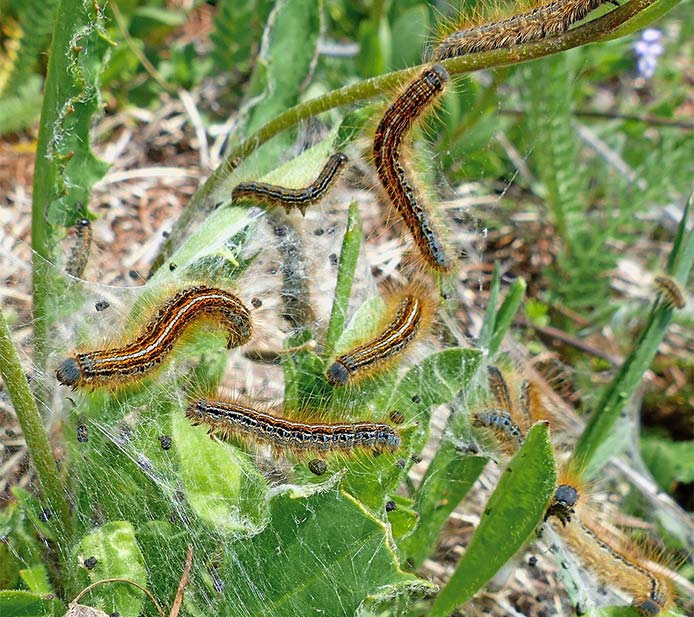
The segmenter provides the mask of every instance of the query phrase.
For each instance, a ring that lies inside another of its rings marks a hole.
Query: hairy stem
[[[65,538],[69,533],[71,525],[68,502],[65,491],[58,473],[47,434],[43,425],[34,399],[31,393],[16,350],[12,342],[9,329],[0,309],[0,372],[21,426],[26,444],[33,463],[42,492],[51,512],[57,514],[61,533]]]

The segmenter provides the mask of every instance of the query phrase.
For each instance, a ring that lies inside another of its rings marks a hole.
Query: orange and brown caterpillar
[[[164,363],[176,345],[192,324],[208,318],[226,329],[228,333],[227,347],[232,348],[244,344],[251,338],[253,327],[250,313],[238,297],[222,289],[198,285],[178,292],[161,306],[153,317],[143,328],[135,340],[119,347],[113,347],[76,354],[64,360],[56,372],[57,381],[73,388],[90,388],[120,384],[141,379]]]
[[[674,603],[672,589],[667,577],[648,561],[640,549],[627,539],[615,537],[597,523],[585,508],[579,508],[579,501],[582,491],[574,478],[569,477],[559,482],[554,496],[545,514],[545,521],[553,517],[557,518],[562,524],[554,528],[584,565],[592,571],[602,582],[628,592],[633,598],[631,606],[643,617],[655,617],[670,609]]]
[[[345,154],[338,152],[331,156],[314,182],[304,188],[288,188],[261,182],[243,182],[234,187],[232,191],[232,198],[234,202],[241,200],[251,200],[269,204],[273,206],[279,205],[284,207],[288,213],[292,207],[298,208],[303,215],[308,206],[317,203],[325,196],[336,181],[348,162],[348,158]]]
[[[504,449],[509,453],[515,452],[524,442],[526,433],[536,422],[549,419],[547,410],[542,404],[536,384],[524,380],[520,386],[520,392],[516,403],[511,394],[509,386],[503,374],[497,367],[489,366],[487,370],[488,386],[493,398],[493,406],[482,409],[474,413],[473,422],[476,426],[484,427],[493,431]]]
[[[399,299],[392,319],[376,336],[365,343],[337,356],[326,372],[326,378],[334,386],[343,386],[358,379],[373,369],[395,359],[406,350],[427,327],[431,319],[432,306],[425,294],[407,293]]]
[[[308,423],[283,417],[260,410],[236,400],[216,400],[208,398],[198,398],[190,405],[185,415],[195,425],[205,424],[208,428],[210,433],[224,440],[231,438],[250,439],[270,444],[279,452],[287,450],[299,455],[312,453],[345,452],[357,449],[371,449],[375,451],[394,450],[400,446],[401,440],[399,434],[389,424],[373,422],[344,422],[330,423],[326,422]]]
[[[507,48],[556,36],[565,32],[574,24],[583,19],[594,10],[603,4],[610,3],[618,6],[617,0],[554,0],[530,10],[504,19],[459,30],[445,38],[434,51],[433,60],[439,61],[468,54]]]
[[[428,108],[432,106],[443,92],[449,79],[449,75],[443,66],[436,64],[425,69],[420,76],[410,83],[386,111],[376,130],[373,146],[373,157],[379,179],[389,199],[407,226],[423,259],[432,269],[445,272],[450,270],[452,265],[433,223],[432,218],[402,162],[401,148],[403,140],[414,124]]]
[[[683,291],[677,282],[671,277],[663,275],[654,276],[654,284],[664,301],[669,305],[682,310],[686,305],[686,303]]]

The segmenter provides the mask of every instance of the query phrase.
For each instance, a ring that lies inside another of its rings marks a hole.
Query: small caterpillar
[[[80,218],[75,225],[76,237],[75,243],[72,248],[66,266],[66,273],[77,278],[81,278],[89,259],[92,239],[92,230],[90,221],[86,218]]]
[[[512,397],[509,386],[502,372],[496,366],[488,366],[487,371],[488,386],[493,398],[496,407],[486,408],[474,413],[474,424],[494,431],[507,452],[514,452],[524,443],[525,435],[535,422],[549,419],[549,415],[541,401],[535,384],[524,380],[520,385],[520,392],[516,403]]]
[[[427,306],[426,300],[413,293],[408,293],[402,297],[398,303],[394,316],[384,329],[375,337],[365,343],[337,356],[326,372],[326,379],[334,386],[343,386],[365,374],[371,369],[395,358],[409,347],[428,324],[430,307]]]
[[[371,422],[307,423],[294,420],[264,412],[235,400],[215,400],[207,398],[201,398],[194,401],[187,410],[186,417],[195,425],[203,424],[209,427],[210,433],[224,440],[234,437],[241,438],[251,438],[268,443],[281,450],[289,450],[299,454],[316,452],[337,451],[347,451],[356,449],[393,450],[397,449],[401,442],[399,434],[388,424]]]
[[[661,275],[659,275],[654,278],[654,284],[664,301],[668,304],[678,309],[682,309],[685,307],[686,303],[683,291],[677,282],[672,277]]]
[[[563,482],[558,485],[551,503],[546,512],[544,521],[554,516],[561,522],[562,526],[555,528],[584,564],[602,581],[628,592],[634,598],[631,605],[642,617],[654,617],[673,606],[673,592],[665,577],[649,565],[637,547],[629,542],[612,537],[584,512],[579,513],[578,519],[571,520],[576,511],[581,493],[574,482]]]
[[[292,207],[297,207],[304,216],[308,206],[316,203],[324,197],[339,177],[348,161],[348,157],[344,154],[338,152],[331,156],[314,182],[304,188],[296,189],[283,187],[261,182],[243,182],[234,187],[232,191],[232,198],[234,202],[241,200],[251,200],[283,206],[288,213]]]
[[[565,32],[575,23],[583,19],[591,12],[603,4],[609,3],[618,6],[617,0],[555,0],[525,12],[497,21],[463,29],[456,32],[444,39],[434,51],[433,60],[439,62],[443,60],[468,54],[507,48],[556,36]]]
[[[417,120],[437,99],[443,92],[450,77],[443,66],[436,64],[424,70],[422,74],[407,86],[386,111],[376,130],[373,146],[373,157],[379,179],[388,197],[407,226],[424,261],[434,270],[446,272],[450,270],[452,266],[432,221],[429,213],[401,161],[401,148],[403,139]]]
[[[202,319],[212,319],[228,330],[227,349],[246,343],[252,336],[252,323],[249,311],[235,295],[223,290],[200,285],[180,291],[163,304],[141,331],[135,340],[120,347],[108,348],[77,354],[64,360],[56,372],[56,377],[61,384],[70,386],[74,389],[82,387],[90,388],[139,380],[164,363],[177,343],[191,324]]]
[[[522,431],[519,426],[515,423],[508,412],[503,410],[488,410],[474,414],[474,417],[476,425],[491,429],[502,434],[505,439],[512,442],[515,447],[520,447],[524,441],[524,436]]]

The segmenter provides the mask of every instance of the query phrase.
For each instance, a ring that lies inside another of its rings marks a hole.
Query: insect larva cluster
[[[420,187],[408,154],[408,142],[415,126],[440,102],[451,80],[444,60],[462,55],[512,47],[558,35],[610,0],[555,0],[526,12],[491,23],[463,28],[444,38],[433,54],[433,62],[425,67],[395,95],[378,122],[370,150],[373,167],[385,202],[396,213],[413,243],[418,260],[412,280],[388,296],[384,313],[354,344],[325,352],[317,380],[321,394],[358,397],[362,384],[401,362],[429,332],[437,309],[436,286],[455,271],[455,261],[428,195]],[[58,383],[82,391],[102,390],[119,391],[154,377],[173,357],[192,332],[206,326],[225,333],[227,350],[248,344],[256,331],[252,310],[263,305],[259,297],[247,303],[240,295],[212,284],[193,284],[164,297],[133,335],[126,334],[94,349],[78,350],[62,361],[55,372]],[[240,397],[196,392],[188,398],[184,414],[193,426],[204,426],[214,439],[269,447],[275,455],[307,461],[310,472],[319,477],[327,473],[329,456],[379,455],[407,449],[407,415],[392,410],[385,420],[337,418],[323,408],[293,410],[281,404],[270,405]],[[673,591],[667,579],[629,541],[611,536],[594,521],[585,503],[587,489],[570,479],[560,482],[544,518],[601,581],[630,593],[633,607],[643,616],[657,616],[673,606]],[[472,413],[471,426],[490,437],[507,455],[519,451],[534,423],[550,420],[534,383],[525,380],[515,389],[498,368],[488,367],[487,384],[491,395],[489,404]],[[283,207],[289,216],[296,208],[304,216],[308,207],[320,203],[339,181],[350,160],[342,151],[331,154],[314,180],[299,189],[257,181],[240,182],[230,191],[233,204],[249,203]],[[87,218],[76,223],[77,244],[70,257],[66,272],[81,277],[88,259],[91,231]],[[678,309],[685,306],[684,294],[675,281],[667,277],[656,277],[655,284],[663,302]],[[160,449],[166,452],[174,445],[171,436],[159,435]],[[87,443],[90,438],[85,424],[77,429],[77,442]],[[279,352],[286,355],[308,351],[303,344]],[[395,511],[396,501],[386,501],[383,510]],[[152,463],[144,457],[137,462],[143,470]],[[338,265],[337,253],[332,254],[332,264]],[[397,466],[405,468],[404,457]],[[178,269],[171,261],[170,271]]]
[[[580,484],[570,469],[561,473],[554,495],[545,512],[545,522],[555,523],[554,529],[585,567],[602,583],[623,590],[632,596],[632,607],[643,617],[654,617],[670,609],[674,602],[674,591],[667,577],[637,545],[623,537],[615,537],[599,524],[587,505],[590,492],[588,487]],[[491,404],[474,413],[474,424],[493,434],[502,451],[513,454],[520,448],[530,427],[536,422],[549,420],[549,415],[532,382],[522,381],[519,396],[514,397],[505,376],[498,368],[489,366],[488,371],[488,387],[492,399]]]

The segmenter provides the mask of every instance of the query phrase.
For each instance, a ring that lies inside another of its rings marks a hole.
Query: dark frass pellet
[[[172,444],[172,440],[171,436],[167,435],[160,435],[159,437],[160,445],[163,450],[168,450],[171,448]]]
[[[89,570],[91,570],[96,566],[97,562],[97,558],[93,556],[91,556],[86,559],[83,561],[85,567]]]
[[[396,510],[397,506],[395,502],[391,500],[387,502],[386,501],[385,508],[386,512],[391,512],[395,510]]]
[[[104,300],[100,300],[95,303],[95,308],[97,312],[100,312],[110,307],[110,303]]]
[[[251,300],[251,303],[254,308],[260,308],[262,305],[263,304],[261,299],[257,297],[253,297]]]
[[[311,472],[316,475],[319,476],[323,475],[327,470],[327,466],[326,462],[320,459],[313,459],[308,463],[308,467]]]

